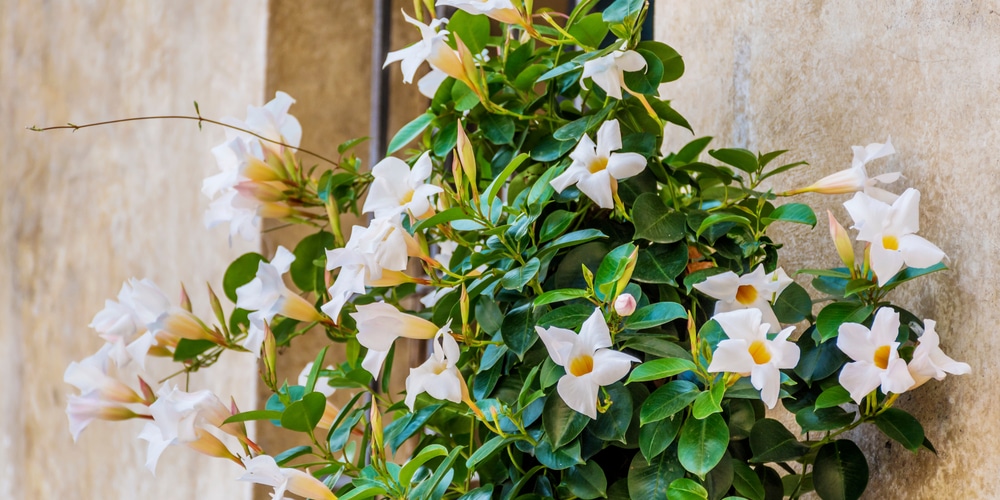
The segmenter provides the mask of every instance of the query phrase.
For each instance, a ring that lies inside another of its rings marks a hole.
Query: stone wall
[[[200,193],[201,179],[217,169],[209,149],[224,139],[222,130],[206,126],[202,133],[193,121],[149,121],[82,130],[39,133],[26,131],[24,126],[93,121],[153,114],[194,113],[192,101],[198,100],[204,116],[244,116],[246,105],[264,102],[267,1],[49,2],[6,0],[0,9],[0,157],[0,313],[5,320],[0,332],[0,498],[93,498],[124,499],[250,498],[250,485],[236,482],[241,468],[227,461],[205,457],[179,446],[165,451],[155,477],[143,468],[146,445],[136,438],[143,424],[96,422],[73,444],[64,410],[71,387],[61,381],[67,364],[94,353],[103,342],[86,325],[129,277],[150,277],[176,301],[184,281],[200,315],[209,317],[204,283],[219,285],[228,261],[258,244],[236,241],[230,247],[224,227],[208,232],[200,222],[208,201]],[[251,356],[229,355],[208,374],[192,377],[192,388],[209,388],[246,406],[254,405],[256,369]],[[165,365],[150,370],[163,375]]]
[[[1000,158],[995,154],[1000,132],[1000,6],[988,0],[885,1],[659,0],[657,4],[657,38],[675,47],[685,58],[687,73],[680,81],[665,85],[661,91],[690,120],[698,135],[716,136],[715,147],[735,146],[757,151],[789,149],[788,159],[809,161],[811,165],[781,178],[773,187],[778,191],[804,185],[850,165],[852,146],[884,141],[890,133],[898,154],[870,165],[873,174],[900,170],[906,178],[890,187],[898,192],[909,186],[921,190],[921,234],[945,250],[951,270],[898,291],[891,298],[922,317],[936,319],[946,351],[973,366],[973,374],[930,384],[902,397],[900,406],[918,416],[939,453],[911,454],[871,428],[855,435],[870,458],[872,473],[866,498],[988,498],[1000,491],[1000,429],[992,423],[1000,398],[997,371],[1000,273],[996,260],[1000,252],[1000,205],[994,200],[1000,189]],[[787,269],[833,266],[837,260],[823,222],[816,229],[786,228],[776,237],[787,243],[782,264]],[[850,220],[840,204],[849,197],[810,194],[801,198],[815,207],[822,221],[829,208],[843,223]],[[671,146],[684,144],[692,136],[675,128]]]

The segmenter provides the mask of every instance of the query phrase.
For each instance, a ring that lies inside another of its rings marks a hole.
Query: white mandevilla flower
[[[372,168],[373,181],[363,207],[364,213],[374,213],[376,218],[394,217],[404,212],[421,219],[433,209],[429,197],[444,191],[441,187],[426,182],[432,172],[432,164],[429,152],[425,152],[416,162],[412,169],[403,161],[393,157],[386,157]]]
[[[893,203],[899,196],[876,186],[876,183],[893,183],[901,177],[900,172],[892,172],[872,177],[868,175],[866,164],[870,161],[891,155],[896,152],[891,143],[891,137],[885,144],[873,143],[866,146],[852,146],[853,154],[852,167],[827,176],[807,187],[795,190],[786,194],[794,194],[806,192],[816,192],[826,194],[840,194],[856,192],[861,192],[886,203]]]
[[[485,15],[502,23],[514,25],[524,25],[525,21],[514,5],[511,0],[437,0],[436,6],[449,6],[457,8],[474,15]]]
[[[940,339],[935,330],[936,324],[934,320],[925,319],[924,323],[925,327],[923,334],[919,337],[919,343],[914,350],[912,359],[908,366],[909,371],[915,382],[911,389],[922,385],[932,378],[939,381],[945,378],[946,374],[961,375],[971,373],[971,367],[966,363],[957,361],[951,358],[940,349]]]
[[[635,312],[637,305],[635,298],[631,294],[623,293],[617,297],[613,305],[615,312],[620,316],[624,317],[629,316]]]
[[[286,491],[307,498],[323,500],[336,500],[336,496],[319,480],[307,473],[297,469],[279,467],[273,457],[266,455],[260,455],[253,458],[244,458],[243,463],[247,472],[237,480],[246,481],[275,488],[272,497],[278,499],[282,498]]]
[[[586,88],[583,82],[586,78],[591,78],[595,84],[606,92],[608,96],[619,100],[623,98],[622,90],[625,86],[624,79],[624,72],[636,72],[646,68],[646,62],[638,52],[630,50],[622,51],[618,50],[606,55],[584,62],[580,85]]]
[[[904,265],[917,268],[925,268],[941,262],[945,255],[943,251],[934,244],[915,234],[919,229],[919,208],[920,192],[910,187],[895,201],[890,205],[860,192],[844,204],[854,221],[854,227],[860,231],[856,239],[871,243],[870,250],[871,268],[877,277],[879,286],[883,286],[899,272]]]
[[[336,322],[344,305],[355,293],[364,294],[366,286],[392,286],[414,280],[402,272],[406,269],[409,256],[422,256],[419,244],[402,228],[397,216],[373,219],[368,227],[354,226],[350,238],[345,247],[327,250],[327,270],[340,269],[338,276],[329,289],[331,300],[321,307],[322,311]]]
[[[369,304],[356,306],[358,311],[349,315],[356,321],[358,342],[369,350],[362,362],[362,366],[374,376],[378,376],[381,370],[382,365],[394,341],[400,337],[425,340],[433,338],[440,332],[444,335],[451,331],[449,325],[439,328],[431,322],[422,318],[400,312],[395,306],[381,302],[377,302]]]
[[[112,348],[111,344],[105,344],[102,348],[92,355],[78,362],[74,361],[69,364],[64,373],[64,381],[80,390],[82,396],[96,395],[102,400],[119,403],[140,403],[145,400],[136,391],[120,380],[108,374],[108,367],[109,355]]]
[[[906,362],[899,356],[898,349],[900,343],[896,341],[900,325],[899,314],[890,308],[884,307],[877,312],[870,330],[863,325],[855,323],[845,323],[840,326],[837,341],[837,347],[855,361],[844,365],[839,376],[839,382],[849,392],[852,399],[859,404],[870,393],[877,388],[881,387],[883,393],[902,393],[914,386],[914,378],[910,375]]]
[[[78,440],[80,433],[95,420],[119,421],[134,418],[138,416],[135,412],[124,406],[104,399],[96,391],[81,396],[69,395],[66,412],[69,419],[69,426],[74,442]]]
[[[460,404],[465,398],[466,390],[464,381],[456,365],[461,353],[457,343],[447,330],[442,329],[437,332],[434,342],[434,347],[431,357],[421,365],[416,368],[412,368],[406,381],[406,394],[405,403],[412,412],[416,398],[419,394],[425,392],[435,399],[452,401]]]
[[[708,369],[710,373],[728,372],[750,377],[752,386],[761,391],[761,398],[768,408],[774,408],[779,396],[781,383],[780,369],[790,369],[795,367],[800,357],[800,351],[797,345],[787,340],[795,327],[788,327],[778,333],[772,341],[767,334],[772,325],[762,322],[762,312],[757,309],[745,309],[715,314],[712,319],[718,322],[729,339],[719,342]]]
[[[403,82],[408,84],[412,82],[417,70],[422,63],[432,57],[435,51],[439,51],[448,48],[445,41],[449,32],[443,29],[437,32],[437,28],[447,23],[447,19],[433,19],[429,25],[421,23],[404,12],[404,17],[407,22],[417,27],[421,33],[421,40],[405,48],[396,51],[388,52],[383,68],[395,62],[401,62],[401,70],[403,74]]]
[[[238,424],[222,424],[231,415],[229,411],[214,394],[206,390],[188,393],[166,383],[157,392],[158,398],[149,408],[153,421],[147,423],[139,437],[149,443],[146,465],[153,472],[160,457],[168,446],[183,444],[206,455],[225,458],[239,462],[224,443],[208,429],[218,429],[237,437],[246,438],[243,427]]]
[[[715,308],[714,314],[751,308],[761,311],[763,323],[770,325],[770,332],[774,333],[780,330],[780,324],[772,309],[771,302],[793,281],[780,267],[771,273],[766,273],[763,265],[759,265],[752,273],[742,276],[730,271],[708,277],[705,281],[692,285],[695,289],[711,297],[718,299]]]
[[[597,308],[582,326],[579,335],[570,330],[556,327],[543,328],[536,326],[536,330],[553,361],[566,369],[566,374],[560,378],[557,384],[557,392],[568,407],[593,419],[597,418],[598,391],[600,387],[610,385],[622,378],[629,372],[632,362],[640,362],[637,358],[608,348],[612,346],[609,328],[600,309]]]
[[[223,121],[227,124],[250,131],[269,140],[261,140],[257,137],[237,130],[227,129],[227,137],[239,137],[248,142],[254,142],[259,141],[263,149],[280,157],[283,153],[284,147],[275,143],[280,142],[295,148],[299,147],[303,130],[298,120],[287,112],[296,101],[285,92],[277,91],[274,98],[261,107],[248,106],[246,120],[242,121],[230,118]]]
[[[598,131],[596,145],[587,134],[583,136],[579,144],[570,155],[573,161],[567,170],[550,182],[553,188],[560,193],[574,184],[600,207],[613,210],[617,196],[617,181],[634,176],[642,172],[646,166],[646,159],[638,153],[612,153],[622,148],[620,127],[617,120],[610,120],[603,123]]]
[[[253,312],[249,315],[250,325],[247,337],[241,345],[258,356],[265,333],[264,325],[272,320],[277,314],[300,321],[317,321],[323,318],[313,305],[285,286],[281,276],[288,271],[296,256],[280,245],[273,259],[269,262],[261,261],[254,279],[237,289],[237,307]]]

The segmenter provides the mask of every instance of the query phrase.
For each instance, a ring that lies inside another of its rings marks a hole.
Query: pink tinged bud
[[[153,327],[156,331],[155,335],[158,345],[175,347],[181,338],[192,340],[206,340],[215,341],[219,340],[192,314],[182,310],[175,309]]]
[[[836,219],[830,211],[828,211],[830,233],[835,245],[840,258],[849,269],[854,269],[855,261],[853,246],[848,233],[845,229]]]
[[[614,310],[619,316],[626,317],[634,313],[637,305],[635,299],[631,294],[623,293],[614,301]]]
[[[123,406],[102,400],[97,393],[92,393],[82,396],[69,396],[66,411],[69,421],[70,430],[75,442],[78,438],[79,434],[94,420],[120,421],[138,417],[138,415],[131,410]]]
[[[277,187],[269,183],[256,182],[252,181],[245,181],[233,186],[241,195],[258,200],[262,202],[280,202],[287,198],[283,191]]]

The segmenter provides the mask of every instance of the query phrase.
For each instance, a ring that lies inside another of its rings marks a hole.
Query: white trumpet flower
[[[893,172],[870,177],[867,171],[866,164],[870,161],[894,154],[896,152],[891,143],[891,137],[885,144],[873,143],[866,146],[852,146],[853,158],[851,168],[839,171],[823,178],[811,185],[788,193],[793,194],[807,192],[814,192],[826,194],[840,194],[858,192],[862,192],[876,199],[886,203],[893,203],[899,196],[876,186],[877,183],[893,183],[901,177],[901,173]]]
[[[350,315],[356,322],[358,342],[369,350],[362,362],[362,367],[374,376],[378,376],[380,372],[385,359],[395,340],[400,337],[425,340],[433,338],[440,332],[443,336],[450,332],[450,326],[446,325],[440,328],[428,320],[400,312],[395,306],[381,302],[377,302],[369,304],[357,306],[357,312]]]
[[[451,50],[446,45],[445,40],[449,32],[443,29],[438,32],[438,28],[446,23],[447,19],[433,19],[429,25],[421,23],[404,12],[404,17],[407,22],[417,27],[421,33],[421,40],[405,48],[387,53],[383,68],[395,62],[401,62],[401,68],[403,75],[403,82],[408,84],[412,82],[418,68],[425,61],[432,58],[435,52],[446,49]]]
[[[956,361],[945,354],[940,348],[940,339],[935,330],[936,324],[934,320],[924,319],[925,330],[919,339],[919,343],[913,351],[913,357],[908,366],[909,371],[915,382],[914,388],[923,384],[932,378],[940,381],[945,378],[946,374],[961,375],[971,373],[971,367],[966,363]]]
[[[709,296],[717,299],[714,314],[750,308],[759,310],[762,314],[762,322],[769,325],[770,332],[774,333],[780,331],[780,324],[773,311],[771,304],[777,297],[793,281],[780,267],[771,273],[766,273],[762,264],[751,273],[740,277],[731,271],[708,277],[705,281],[692,285],[695,289]]]
[[[618,51],[584,62],[581,78],[581,86],[586,88],[583,82],[586,78],[591,78],[595,84],[606,92],[608,96],[619,100],[623,98],[622,90],[625,86],[624,79],[624,72],[634,72],[642,70],[647,67],[646,60],[637,52],[632,50]]]
[[[637,358],[608,348],[612,346],[609,328],[600,309],[597,308],[582,326],[579,335],[570,330],[556,327],[543,328],[536,326],[536,330],[553,361],[566,369],[566,374],[560,378],[557,384],[557,392],[568,407],[593,419],[597,418],[598,391],[600,387],[610,385],[624,377],[629,371],[633,362],[640,362]]]
[[[243,462],[246,468],[246,473],[238,479],[275,488],[272,497],[278,499],[282,498],[286,491],[307,498],[322,500],[336,500],[336,496],[319,480],[307,473],[297,469],[279,467],[273,457],[266,455],[260,455],[253,458],[244,458]]]
[[[908,370],[906,362],[899,356],[898,349],[900,343],[896,341],[900,325],[899,314],[890,308],[884,307],[878,310],[870,330],[863,325],[855,323],[845,323],[840,326],[837,341],[837,347],[855,361],[844,365],[839,376],[839,382],[849,392],[852,399],[859,404],[870,393],[880,386],[883,393],[903,393],[912,387],[915,382]]]
[[[465,384],[461,374],[456,365],[461,353],[458,344],[450,334],[443,330],[439,330],[434,340],[434,347],[431,357],[417,368],[412,368],[406,381],[406,394],[405,403],[412,412],[416,398],[420,394],[425,392],[435,399],[444,400],[460,403],[464,398]]]
[[[622,148],[620,127],[617,120],[610,120],[603,123],[598,131],[596,144],[585,134],[575,149],[570,155],[573,161],[569,168],[550,182],[551,186],[560,193],[574,184],[601,208],[614,209],[617,192],[617,181],[637,175],[646,168],[646,159],[638,153],[612,153]]]
[[[429,152],[425,152],[416,162],[412,169],[403,161],[393,157],[386,157],[372,168],[373,181],[363,207],[364,213],[374,213],[376,218],[385,218],[394,217],[402,213],[408,213],[417,218],[425,217],[432,207],[429,197],[442,192],[443,188],[426,182],[432,172],[432,164]]]

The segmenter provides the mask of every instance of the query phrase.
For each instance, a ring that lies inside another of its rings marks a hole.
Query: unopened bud
[[[828,211],[830,233],[836,247],[838,253],[841,259],[847,267],[853,271],[855,263],[855,259],[853,247],[849,235],[842,225],[837,221],[832,212]]]
[[[623,293],[614,301],[614,310],[619,316],[626,317],[634,313],[637,305],[635,298],[631,294]]]

